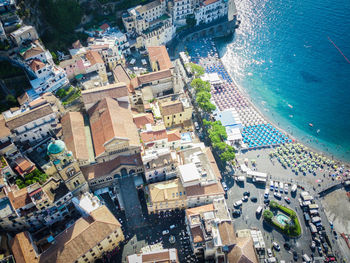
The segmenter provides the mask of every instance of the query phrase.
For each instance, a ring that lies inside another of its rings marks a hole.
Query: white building
[[[56,118],[57,118],[57,112],[47,103],[36,105],[34,107],[29,106],[24,106],[18,110],[14,111],[9,110],[3,113],[6,123],[7,127],[15,134],[15,139],[22,142],[28,141],[31,142],[42,140],[44,138],[50,136],[50,132],[55,129],[58,122]]]
[[[206,24],[228,15],[228,1],[226,0],[205,0],[200,4],[198,8],[196,8],[194,13],[197,25],[204,23]]]
[[[33,26],[24,25],[15,31],[10,34],[10,36],[13,41],[16,45],[20,46],[24,41],[29,40],[33,41],[38,39],[39,38],[36,30]]]
[[[202,144],[179,151],[180,166],[178,166],[179,176],[182,184],[186,191],[187,207],[193,207],[211,203],[216,198],[220,198],[224,196],[224,191],[220,182],[221,175],[211,151]]]
[[[177,167],[176,153],[173,151],[171,151],[167,148],[163,149],[153,150],[146,151],[142,157],[142,161],[144,165],[145,169],[145,175],[146,181],[150,183],[167,180],[171,179],[176,177],[176,165]]]

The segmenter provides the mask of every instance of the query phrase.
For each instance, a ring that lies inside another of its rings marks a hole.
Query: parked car
[[[227,184],[224,182],[222,182],[222,185],[225,192],[228,190]]]
[[[280,251],[280,247],[278,243],[277,242],[273,242],[273,246],[275,250],[276,249],[278,251]]]
[[[174,229],[176,226],[175,225],[171,225],[170,228],[170,229]]]
[[[272,181],[270,181],[270,191],[273,191],[274,189],[274,182]]]
[[[284,191],[284,185],[281,181],[279,185],[280,189],[280,192],[283,193]]]
[[[293,260],[296,261],[298,260],[298,255],[296,251],[293,251]]]
[[[280,199],[282,198],[280,197],[282,197],[280,193],[276,192],[274,194],[275,198]]]
[[[166,235],[169,234],[169,230],[164,230],[162,233],[162,235]]]
[[[277,191],[278,191],[279,183],[277,182],[275,182],[274,190]]]
[[[317,247],[319,255],[322,255],[322,247],[320,246]]]
[[[290,198],[286,196],[284,199],[289,205],[291,202]]]
[[[266,188],[264,194],[264,198],[268,198],[269,196],[269,190],[270,189]]]
[[[289,243],[284,243],[284,247],[286,250],[290,250],[291,247]]]
[[[315,250],[316,246],[316,242],[314,241],[312,241],[310,247],[313,251]]]
[[[237,200],[239,201],[234,202],[233,206],[236,207],[238,207],[242,205],[242,201],[241,200]]]
[[[269,199],[265,199],[264,202],[264,204],[269,204],[270,202],[270,200]]]
[[[252,202],[257,202],[258,198],[257,200],[257,197],[252,197],[250,198]]]
[[[250,196],[250,192],[248,191],[247,191],[243,193],[243,196]]]
[[[272,251],[269,247],[267,250],[267,253],[269,258],[272,257],[273,257]]]
[[[244,202],[248,201],[249,197],[248,199],[248,196],[243,196],[241,200]]]
[[[288,194],[289,188],[288,184],[285,184],[284,188],[284,192],[287,194]]]
[[[234,210],[233,213],[232,213],[234,217],[237,217],[241,215],[241,211],[239,210]]]

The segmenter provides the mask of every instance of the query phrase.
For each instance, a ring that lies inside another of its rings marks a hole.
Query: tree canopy
[[[50,25],[56,30],[63,33],[70,33],[80,24],[83,12],[77,0],[39,0],[40,7],[43,12],[45,18]]]
[[[191,62],[190,64],[189,62],[189,65],[191,69],[191,71],[195,76],[197,78],[205,73],[205,72],[204,68],[199,65],[196,64]]]
[[[24,176],[24,179],[17,179],[16,182],[17,185],[20,189],[30,185],[34,183],[38,182],[41,184],[45,182],[48,176],[44,173],[37,169],[35,169],[35,170],[28,174]]]
[[[199,78],[195,78],[191,83],[191,87],[194,88],[196,93],[201,92],[208,92],[208,94],[211,90],[210,85],[210,83]]]

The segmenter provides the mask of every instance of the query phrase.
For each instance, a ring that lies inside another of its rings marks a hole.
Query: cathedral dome
[[[48,154],[58,154],[64,151],[65,149],[65,143],[61,140],[52,140],[49,144],[47,148]]]

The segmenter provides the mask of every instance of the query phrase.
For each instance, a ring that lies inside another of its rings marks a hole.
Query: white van
[[[260,215],[263,209],[263,207],[261,206],[259,206],[256,211],[256,215]]]
[[[297,189],[297,185],[295,184],[294,183],[291,189],[291,192],[295,192]]]
[[[305,253],[302,257],[303,261],[307,262],[311,262],[311,261],[310,257],[306,254]]]
[[[284,185],[281,181],[279,185],[280,191],[282,194],[284,191]]]
[[[242,205],[242,200],[238,200],[240,201],[236,201],[233,205],[234,207],[238,207]]]

